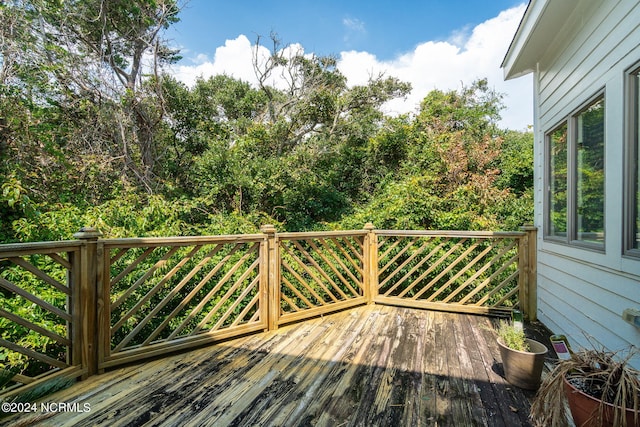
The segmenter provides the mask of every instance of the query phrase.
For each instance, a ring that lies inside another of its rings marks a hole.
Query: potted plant
[[[501,321],[497,333],[498,336],[497,341],[499,346],[505,377],[508,382],[520,388],[531,390],[535,390],[539,387],[541,379],[541,375],[544,364],[544,359],[548,350],[544,344],[526,337],[523,329],[515,326],[507,321]]]
[[[640,426],[640,372],[629,365],[629,360],[640,354],[638,348],[631,348],[624,354],[620,352],[611,352],[603,350],[581,350],[572,354],[571,358],[559,361],[551,373],[544,379],[532,405],[531,417],[538,424],[552,427],[566,425],[568,405],[576,427],[597,426],[609,426],[636,427]]]

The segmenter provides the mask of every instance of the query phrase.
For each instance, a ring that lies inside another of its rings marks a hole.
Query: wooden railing
[[[34,387],[46,380],[51,380],[60,377],[76,377],[88,374],[88,357],[83,351],[87,344],[82,333],[84,315],[81,296],[87,289],[82,289],[81,265],[83,242],[79,241],[0,245],[0,368],[0,377],[3,383],[9,382],[0,393],[19,388]]]
[[[273,226],[264,226],[259,234],[203,237],[100,239],[100,233],[90,228],[82,229],[74,241],[0,245],[0,382],[0,396],[9,397],[59,377],[85,377],[121,364],[259,331],[275,329],[284,324],[367,303],[374,303],[485,314],[507,314],[517,305],[528,318],[535,318],[535,227],[516,232],[401,231],[377,230],[369,223],[364,230],[302,233],[277,233]]]
[[[98,315],[98,325],[109,325],[98,329],[98,370],[138,359],[243,334],[267,329],[266,300],[260,298],[261,292],[266,294],[267,281],[260,276],[261,248],[265,241],[264,235],[236,236],[177,238],[118,239],[98,242],[98,253],[102,253],[102,276],[98,281],[97,304],[105,307]]]
[[[273,301],[279,301],[280,310],[274,310],[272,328],[278,325],[311,317],[333,311],[366,303],[365,270],[365,248],[368,232],[348,232],[316,233],[284,233],[271,235],[278,250],[275,259],[278,264],[274,267],[277,275],[274,279],[275,286],[278,295],[274,295]]]
[[[411,307],[484,314],[503,314],[519,303],[528,301],[528,242],[527,235],[520,232],[392,231],[381,230],[376,232],[378,261],[376,302]],[[531,312],[529,306],[522,305],[527,314]]]

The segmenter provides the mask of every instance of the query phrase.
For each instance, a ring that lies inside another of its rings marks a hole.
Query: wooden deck
[[[87,426],[295,426],[301,425],[338,426],[528,426],[529,400],[533,395],[508,384],[501,375],[501,362],[494,334],[490,329],[496,320],[488,317],[376,305],[368,305],[196,350],[114,370],[88,379],[45,399],[56,404],[59,411],[44,413],[39,405],[35,414],[24,414],[17,418],[0,419],[0,425]]]

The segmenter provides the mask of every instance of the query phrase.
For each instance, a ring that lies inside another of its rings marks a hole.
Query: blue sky
[[[249,1],[189,0],[180,13],[181,20],[166,35],[182,52],[184,58],[174,69],[174,73],[188,85],[197,78],[223,73],[252,82],[251,50],[259,35],[268,47],[269,34],[275,31],[285,45],[292,45],[308,54],[334,55],[339,58],[339,68],[352,84],[364,84],[368,76],[382,72],[412,83],[414,90],[409,98],[390,103],[388,110],[392,113],[403,113],[415,111],[420,100],[432,89],[450,90],[471,84],[474,79],[486,77],[494,88],[505,95],[506,109],[503,113],[503,126],[520,130],[532,123],[531,79],[527,77],[508,82],[503,82],[500,64],[525,9],[524,0],[453,0],[404,2],[359,1],[295,1],[285,0],[266,2]]]
[[[267,38],[272,30],[278,33],[285,43],[300,43],[308,50],[320,55],[335,54],[345,50],[363,50],[376,54],[379,59],[389,59],[413,49],[418,43],[430,40],[447,40],[461,31],[466,31],[487,20],[496,16],[502,11],[521,4],[523,0],[452,0],[396,2],[390,1],[332,1],[285,0],[265,2],[249,1],[189,0],[180,13],[181,21],[175,25],[175,40],[189,49],[201,53],[214,53],[215,47],[244,33],[252,42],[257,34]]]

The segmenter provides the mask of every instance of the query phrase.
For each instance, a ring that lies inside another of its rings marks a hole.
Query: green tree
[[[329,57],[304,56],[302,52],[283,49],[274,38],[274,50],[262,63],[256,57],[255,64],[259,83],[256,88],[227,76],[218,76],[205,80],[198,80],[192,89],[169,79],[165,79],[163,97],[168,103],[173,179],[183,188],[177,191],[212,199],[212,208],[219,212],[264,212],[285,224],[289,229],[309,229],[319,223],[335,220],[348,211],[355,200],[360,200],[369,185],[367,175],[360,173],[366,156],[368,140],[386,122],[380,108],[384,102],[407,93],[411,86],[381,75],[372,78],[367,85],[347,87],[344,76],[337,70],[335,58]],[[287,85],[276,88],[270,85],[272,75],[277,72],[288,76]]]
[[[495,184],[501,189],[508,189],[515,194],[520,195],[524,194],[533,188],[533,132],[508,131],[504,134],[501,154],[499,160],[498,167],[500,170],[500,174]]]
[[[350,227],[372,220],[377,227],[433,229],[493,229],[517,227],[532,217],[531,185],[532,165],[526,161],[532,158],[532,145],[517,154],[515,150],[526,148],[530,135],[513,132],[506,133],[498,128],[497,123],[502,105],[500,95],[489,89],[484,79],[456,91],[445,92],[435,89],[424,98],[419,112],[412,120],[396,119],[370,140],[369,163],[378,166],[384,176],[378,176],[379,183],[368,205],[355,209],[355,220],[348,218],[342,221]],[[512,163],[522,161],[522,169]]]
[[[26,144],[35,151],[34,140],[43,145],[47,164],[60,165],[61,170],[85,171],[83,175],[71,177],[62,186],[93,179],[106,172],[117,173],[122,181],[152,192],[158,187],[155,177],[156,163],[164,150],[158,148],[156,134],[164,116],[158,83],[162,66],[177,59],[176,52],[170,50],[160,37],[162,31],[177,20],[178,8],[174,0],[103,1],[93,0],[58,1],[42,0],[4,2],[0,11],[15,23],[15,31],[11,28],[3,30],[13,39],[2,51],[2,72],[5,100],[24,108],[23,122],[15,120],[2,131],[16,134],[22,145]],[[17,148],[6,152],[12,155],[14,163],[25,168],[24,176],[55,177],[53,173],[41,173],[33,160],[17,157]],[[34,127],[38,128],[38,134],[26,132]],[[38,187],[25,182],[28,188]],[[95,184],[94,189],[105,188]]]
[[[100,1],[96,0],[26,0],[1,3],[0,16],[8,25],[0,26],[0,80],[0,218],[4,240],[69,237],[68,232],[88,220],[115,234],[193,233],[211,229],[206,224],[222,217],[246,219],[251,225],[263,218],[291,231],[321,228],[330,223],[366,222],[368,216],[379,226],[398,228],[510,228],[531,213],[530,135],[501,131],[497,126],[502,98],[483,79],[457,91],[432,91],[424,99],[417,114],[388,118],[381,107],[389,100],[406,95],[411,85],[383,75],[372,76],[365,85],[348,86],[333,57],[313,56],[282,45],[275,35],[269,55],[260,59],[257,44],[254,58],[257,86],[224,75],[198,80],[192,88],[163,73],[163,67],[178,57],[161,38],[164,30],[179,18],[175,0]],[[283,83],[274,84],[274,76],[287,76]]]

